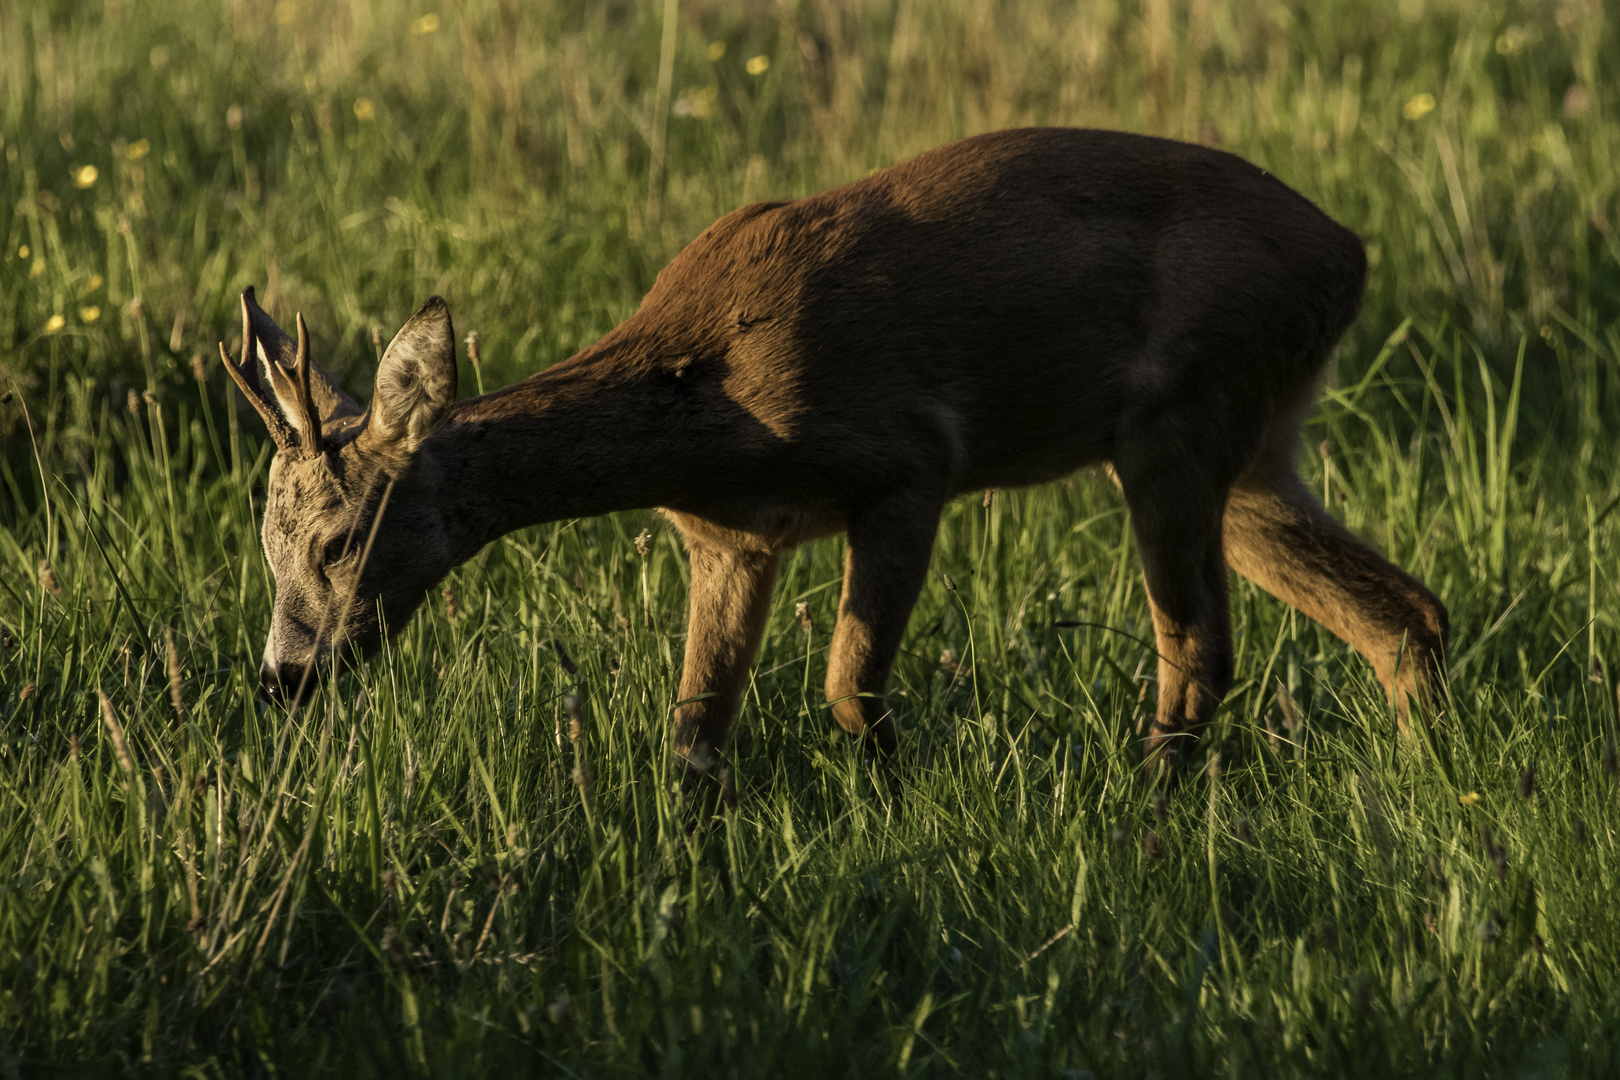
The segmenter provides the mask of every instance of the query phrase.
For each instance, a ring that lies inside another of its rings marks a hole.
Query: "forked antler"
[[[292,377],[287,376],[281,364],[265,353],[264,360],[276,389],[275,397],[265,393],[259,379],[258,354],[262,352],[252,320],[253,292],[251,287],[242,294],[243,326],[241,365],[231,361],[224,344],[220,343],[221,354],[233,379],[262,417],[278,449],[285,451],[297,448],[308,454],[318,454],[324,449],[319,412],[312,389],[312,369],[307,328],[301,314],[297,315],[297,344]],[[290,418],[284,415],[277,400],[295,402],[297,416]]]
[[[262,418],[279,451],[288,451],[299,445],[298,437],[273,400],[261,387],[255,349],[255,338],[248,308],[249,296],[245,292],[242,299],[243,319],[242,356],[240,365],[232,360],[223,342],[219,343],[221,357],[231,378]]]

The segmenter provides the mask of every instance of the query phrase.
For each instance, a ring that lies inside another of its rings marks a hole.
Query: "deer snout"
[[[289,664],[273,664],[266,662],[261,665],[259,695],[262,700],[274,704],[289,706],[306,703],[313,694],[317,680],[314,670],[303,665]]]

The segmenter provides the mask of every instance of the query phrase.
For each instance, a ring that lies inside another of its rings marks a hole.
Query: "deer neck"
[[[671,455],[660,453],[656,411],[638,407],[635,384],[615,386],[567,372],[549,372],[512,387],[461,403],[422,448],[421,468],[413,470],[431,490],[425,494],[442,512],[448,537],[463,560],[505,533],[532,525],[660,505],[668,501],[681,483]]]

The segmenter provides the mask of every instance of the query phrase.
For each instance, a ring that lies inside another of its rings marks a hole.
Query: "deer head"
[[[269,700],[296,702],[308,696],[326,664],[349,662],[376,650],[388,629],[402,626],[427,592],[454,564],[443,514],[433,503],[420,448],[454,404],[457,378],[452,324],[443,299],[431,297],[397,333],[380,360],[371,406],[363,410],[312,362],[305,321],[298,315],[296,345],[257,304],[251,287],[243,295],[243,354],[239,364],[219,345],[229,374],[265,422],[277,449],[269,468],[261,543],[275,581],[274,611],[261,667],[261,694]],[[259,363],[269,375],[270,393],[261,386]]]

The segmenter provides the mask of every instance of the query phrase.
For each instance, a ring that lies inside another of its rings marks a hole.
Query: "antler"
[[[242,301],[243,313],[242,357],[240,366],[232,360],[223,342],[218,343],[221,356],[232,379],[261,417],[278,449],[284,451],[290,450],[299,445],[298,437],[269,396],[261,388],[254,346],[255,340],[248,308],[249,294],[244,294]],[[307,370],[307,351],[301,348],[300,353],[304,358],[304,366]]]
[[[308,454],[319,454],[324,450],[319,412],[314,403],[311,387],[311,362],[306,325],[301,313],[296,313],[297,349],[295,363],[295,394],[298,408],[301,414],[302,441]]]

